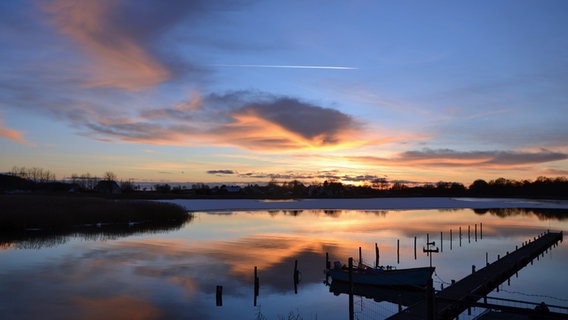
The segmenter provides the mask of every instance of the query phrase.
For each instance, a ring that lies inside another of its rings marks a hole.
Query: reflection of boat
[[[361,284],[381,286],[398,286],[421,287],[425,287],[432,275],[435,269],[434,267],[424,267],[401,269],[395,269],[391,267],[381,267],[375,268],[364,266],[351,269],[352,281],[355,284]],[[335,262],[333,268],[327,270],[327,274],[335,281],[349,282],[349,268],[342,266],[340,262]]]
[[[425,291],[422,289],[418,289],[407,287],[386,287],[358,284],[353,284],[353,294],[355,295],[364,297],[379,302],[385,301],[388,302],[398,304],[405,306],[409,306],[419,302],[425,299]],[[350,292],[349,284],[347,282],[337,281],[333,281],[330,285],[329,291],[336,295],[345,294],[349,294]]]

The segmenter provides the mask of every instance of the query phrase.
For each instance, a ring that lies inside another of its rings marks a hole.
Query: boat
[[[436,267],[422,267],[401,269],[397,269],[391,266],[375,268],[363,265],[358,267],[351,268],[351,273],[348,267],[342,265],[338,261],[334,263],[334,267],[326,270],[327,275],[334,281],[349,282],[349,272],[351,275],[353,284],[359,284],[379,286],[412,287],[425,287],[431,278]]]

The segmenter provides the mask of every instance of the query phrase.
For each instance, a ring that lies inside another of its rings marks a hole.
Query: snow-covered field
[[[206,199],[197,199],[163,200],[181,205],[190,211],[213,211],[236,210],[267,210],[271,209],[290,210],[324,209],[361,210],[399,210],[422,209],[441,209],[464,208],[480,209],[495,208],[531,208],[568,209],[568,201],[564,200],[505,199],[499,198],[478,198],[419,197],[415,198],[374,198],[352,199],[315,199],[281,200],[227,199],[210,200]]]

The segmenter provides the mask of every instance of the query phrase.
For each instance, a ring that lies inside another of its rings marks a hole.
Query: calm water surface
[[[443,251],[433,256],[433,265],[437,267],[433,282],[437,289],[470,274],[473,264],[479,269],[485,265],[487,256],[491,262],[548,229],[555,231],[568,230],[568,219],[558,212],[546,213],[515,209],[487,212],[475,212],[470,209],[450,210],[356,211],[325,211],[319,210],[281,211],[197,212],[194,219],[179,230],[121,236],[104,236],[102,240],[86,239],[80,236],[71,236],[55,241],[38,242],[14,241],[0,247],[0,313],[3,319],[32,319],[36,318],[77,319],[285,319],[299,317],[303,319],[348,319],[348,295],[334,295],[324,283],[325,252],[329,252],[330,260],[347,261],[348,256],[358,259],[358,247],[362,247],[364,262],[375,264],[375,242],[380,248],[380,264],[401,268],[429,265],[429,259],[422,251],[428,236]],[[568,265],[568,247],[565,241],[527,266],[490,296],[568,306],[566,269]],[[355,316],[359,319],[382,319],[397,312],[399,305],[363,298],[355,298]],[[259,296],[254,307],[253,270],[256,265],[260,282]],[[300,285],[294,293],[293,272],[295,260],[301,273]],[[222,306],[216,306],[216,286],[223,286]],[[418,251],[416,260],[414,256],[414,237],[417,237]],[[397,258],[397,240],[401,247]],[[482,309],[472,311],[478,315]]]

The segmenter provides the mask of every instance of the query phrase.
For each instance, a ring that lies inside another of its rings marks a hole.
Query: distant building
[[[230,193],[237,193],[241,192],[241,187],[237,186],[229,186],[225,187],[225,190]]]
[[[121,189],[119,185],[116,182],[112,180],[100,180],[96,185],[94,189],[96,192],[108,194],[119,194],[121,193]]]

